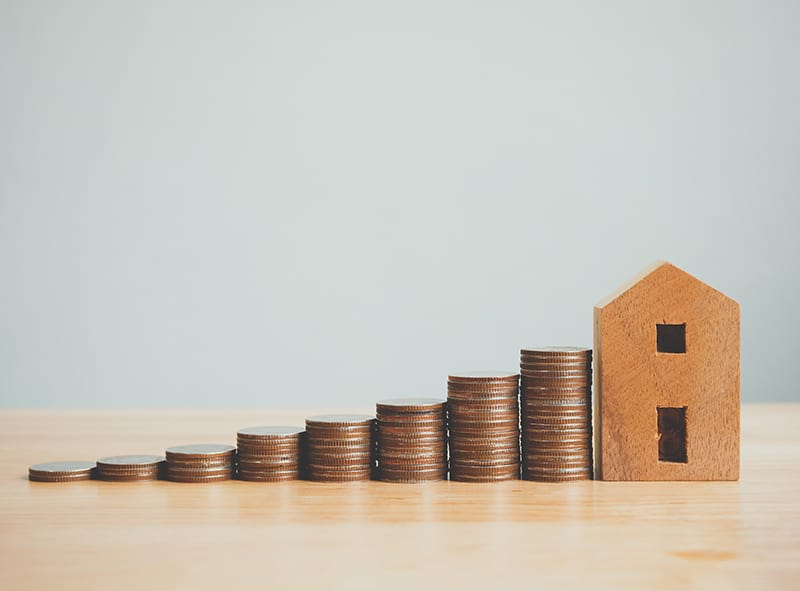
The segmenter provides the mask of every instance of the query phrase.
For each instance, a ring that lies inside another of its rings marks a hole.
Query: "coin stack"
[[[334,414],[313,416],[306,419],[308,462],[308,476],[310,480],[322,482],[344,482],[370,479],[375,466],[375,418],[365,415],[341,415]]]
[[[61,461],[38,464],[29,467],[29,480],[40,482],[67,482],[87,480],[91,479],[96,466],[95,462],[81,461]]]
[[[140,481],[157,480],[164,463],[164,457],[152,455],[123,455],[102,458],[97,461],[97,475],[100,480],[119,482]]]
[[[301,474],[302,452],[305,441],[305,431],[299,427],[277,426],[260,426],[241,429],[237,432],[238,464],[238,473],[239,479],[247,481],[273,482],[299,479]]]
[[[229,445],[219,444],[193,444],[170,447],[166,451],[167,479],[174,482],[200,483],[230,480],[234,474],[235,454],[235,448]]]
[[[521,393],[523,478],[529,480],[553,482],[592,479],[591,385],[592,379],[592,349],[565,347],[550,347],[538,349],[525,349],[521,351]]]
[[[443,480],[447,475],[447,445],[445,400],[432,398],[399,398],[379,401],[376,406],[378,479],[389,482],[417,482]]]
[[[518,392],[519,374],[507,372],[472,372],[450,376],[448,380],[448,413],[450,460],[450,478],[457,481],[486,482],[515,479],[519,478],[520,457],[519,448],[519,415]]]

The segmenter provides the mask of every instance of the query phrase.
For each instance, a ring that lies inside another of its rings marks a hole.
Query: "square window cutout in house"
[[[687,407],[657,407],[658,419],[658,449],[659,461],[678,463],[687,463],[687,434],[686,413]]]
[[[657,352],[662,353],[682,354],[686,353],[686,323],[681,324],[657,324]]]

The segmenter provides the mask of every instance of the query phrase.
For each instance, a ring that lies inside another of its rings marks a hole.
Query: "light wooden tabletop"
[[[495,484],[439,483],[404,485],[370,482],[341,485],[300,482],[273,484],[233,482],[210,484],[77,482],[65,484],[31,483],[26,478],[29,464],[59,459],[90,459],[122,453],[161,453],[169,445],[197,442],[234,442],[237,428],[259,424],[301,424],[306,415],[331,409],[297,411],[0,411],[0,589],[84,589],[327,588],[461,588],[626,589],[685,588],[800,589],[800,405],[743,406],[742,477],[739,483],[603,483],[542,484],[522,481]]]

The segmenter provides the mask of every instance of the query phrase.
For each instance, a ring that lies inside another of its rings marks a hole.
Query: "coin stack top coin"
[[[234,474],[235,456],[235,448],[229,445],[221,444],[191,444],[171,447],[166,450],[167,479],[174,482],[200,483],[230,480]]]
[[[446,411],[444,400],[432,398],[399,398],[379,401],[376,405],[378,479],[389,482],[419,482],[441,480],[447,477]]]
[[[237,432],[238,479],[247,481],[274,482],[298,479],[301,475],[302,453],[305,442],[305,432],[303,428],[290,426],[259,426],[244,428]]]
[[[519,450],[519,412],[518,393],[519,374],[512,372],[470,372],[450,375],[448,379],[448,415],[450,462],[450,479],[458,481],[487,482],[519,478],[520,455]]]
[[[29,480],[40,482],[67,482],[87,480],[91,479],[96,466],[95,462],[83,461],[58,461],[33,465],[29,467]]]
[[[165,458],[161,456],[149,455],[121,455],[102,458],[97,461],[97,475],[99,479],[108,481],[121,482],[156,480],[163,467]]]
[[[592,479],[591,388],[592,366],[592,349],[569,347],[548,347],[535,349],[522,349],[521,354],[521,394],[523,478],[529,480],[555,482]]]
[[[330,414],[313,416],[306,419],[308,474],[310,480],[322,482],[344,482],[370,479],[375,466],[375,419],[367,415]]]

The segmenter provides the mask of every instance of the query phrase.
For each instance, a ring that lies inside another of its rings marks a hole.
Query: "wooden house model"
[[[595,478],[605,480],[737,480],[739,476],[740,392],[740,310],[737,302],[669,263],[659,261],[594,308],[595,388]]]

